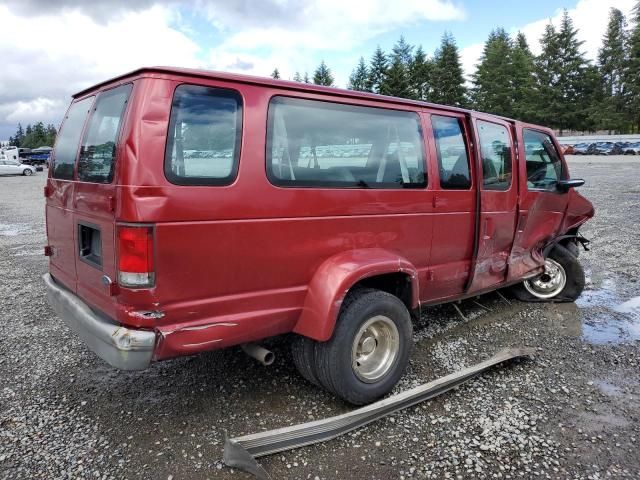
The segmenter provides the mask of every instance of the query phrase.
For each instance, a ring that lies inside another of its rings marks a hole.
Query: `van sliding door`
[[[504,282],[507,278],[508,262],[514,237],[517,209],[518,181],[516,163],[516,155],[511,125],[507,122],[491,117],[477,114],[472,117],[476,140],[476,178],[480,188],[480,209],[476,259],[471,280],[467,289],[468,293],[485,290]]]

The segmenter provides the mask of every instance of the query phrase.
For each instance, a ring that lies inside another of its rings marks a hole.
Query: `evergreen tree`
[[[311,84],[310,79],[307,72],[305,72],[303,80],[303,82],[309,84],[310,82]]]
[[[370,62],[368,86],[368,90],[376,93],[380,93],[380,89],[385,79],[388,66],[388,61],[386,55],[378,44]]]
[[[280,79],[280,74],[278,68],[275,68],[271,74],[271,77],[274,79]]]
[[[525,36],[522,32],[518,32],[511,53],[511,76],[513,107],[512,111],[513,117],[521,120],[530,121],[534,120],[532,112],[535,108],[534,104],[535,96],[535,86],[533,81],[534,61],[534,57],[530,49]]]
[[[298,71],[296,71],[293,77],[293,81],[299,82],[303,82],[303,79]]]
[[[514,106],[512,77],[513,69],[512,57],[513,53],[511,39],[504,29],[498,28],[490,33],[489,37],[485,44],[481,58],[476,71],[472,77],[473,85],[471,96],[474,107],[479,110],[509,117],[514,116]]]
[[[394,55],[392,58],[391,64],[386,71],[386,74],[383,82],[380,87],[380,94],[394,96],[404,98],[411,98],[411,91],[409,81],[407,68],[403,63],[400,57]]]
[[[536,93],[534,102],[536,109],[532,113],[533,121],[543,124],[555,126],[554,119],[555,112],[561,107],[561,102],[559,89],[557,87],[557,73],[559,69],[559,54],[558,35],[556,30],[552,23],[548,23],[540,40],[541,49],[541,53],[535,60],[535,69]]]
[[[602,100],[600,101],[596,119],[598,127],[619,132],[625,129],[626,119],[624,90],[625,70],[627,65],[626,50],[626,19],[619,9],[611,8],[608,25],[598,56],[598,66],[602,82]]]
[[[625,75],[625,88],[627,95],[627,110],[632,127],[632,132],[640,132],[640,1],[636,3],[633,12],[633,26],[629,38],[627,52],[628,57]]]
[[[431,61],[427,57],[421,46],[418,46],[409,68],[409,78],[410,88],[412,92],[412,97],[421,100],[425,101],[429,100],[431,95],[430,82],[431,71],[433,66]]]
[[[558,32],[550,23],[546,28],[541,41],[542,53],[536,60],[536,67],[537,87],[539,94],[537,101],[539,109],[540,122],[558,128],[561,134],[568,129],[582,130],[588,128],[590,123],[590,117],[589,107],[592,103],[594,97],[587,98],[586,93],[593,93],[589,85],[592,74],[587,71],[588,63],[580,49],[583,43],[577,39],[577,30],[565,9]]]
[[[466,90],[464,83],[463,71],[457,46],[455,40],[451,34],[447,32],[443,35],[440,47],[435,53],[432,73],[431,78],[432,93],[431,100],[437,103],[458,106],[464,106],[466,103]]]
[[[317,85],[333,86],[334,79],[329,68],[327,66],[323,59],[320,64],[315,71],[313,77],[313,83]]]
[[[15,136],[12,139],[13,143],[11,144],[14,146],[21,146],[24,139],[25,134],[22,126],[19,122],[18,125]]]
[[[349,78],[348,89],[362,91],[369,91],[368,79],[369,77],[369,72],[363,57],[360,57],[357,67],[353,70]]]
[[[384,78],[380,85],[379,93],[404,98],[411,98],[413,95],[410,87],[409,71],[412,60],[412,53],[413,47],[407,43],[402,35],[393,48],[390,57],[390,64],[385,73],[386,73]]]
[[[398,58],[401,63],[406,66],[409,66],[413,58],[412,53],[414,47],[406,42],[403,35],[401,35],[397,43],[393,47],[391,55],[392,59]]]

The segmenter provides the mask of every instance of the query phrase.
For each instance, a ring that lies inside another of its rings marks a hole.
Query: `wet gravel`
[[[462,320],[451,306],[429,308],[415,327],[415,348],[410,368],[395,391],[405,390],[481,360],[508,346],[535,346],[536,360],[519,362],[491,372],[443,396],[394,415],[333,441],[260,459],[273,478],[329,479],[446,478],[560,478],[565,479],[640,478],[640,283],[640,158],[577,157],[569,159],[573,177],[584,177],[588,184],[580,190],[596,204],[597,216],[582,232],[592,240],[592,251],[580,255],[588,277],[586,293],[574,304],[528,304],[504,300],[495,293],[459,305],[467,318]],[[152,478],[159,479],[250,478],[246,474],[226,468],[221,462],[224,430],[233,436],[299,423],[348,411],[351,407],[303,381],[292,368],[285,338],[269,342],[278,358],[273,366],[264,368],[235,348],[155,364],[145,372],[120,372],[99,361],[48,308],[40,278],[48,265],[41,253],[45,241],[42,191],[44,174],[29,177],[0,177],[0,478]]]

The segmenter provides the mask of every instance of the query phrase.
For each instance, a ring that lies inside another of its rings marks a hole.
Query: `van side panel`
[[[238,177],[230,186],[179,186],[170,184],[163,175],[164,151],[172,94],[179,81],[148,80],[138,104],[140,120],[133,125],[126,144],[128,167],[120,193],[118,221],[155,223],[156,287],[145,291],[120,290],[118,320],[125,324],[158,328],[164,334],[157,355],[161,358],[188,352],[192,343],[207,342],[214,348],[291,331],[301,314],[309,284],[319,266],[328,258],[341,252],[360,249],[381,248],[405,257],[418,270],[419,283],[426,281],[433,213],[433,192],[429,189],[346,189],[277,187],[269,183],[265,174],[265,133],[267,109],[270,97],[283,91],[218,81],[197,81],[202,85],[236,89],[242,96],[244,105],[243,132]],[[144,306],[159,311],[164,316],[153,320],[139,318],[133,311]],[[320,95],[297,95],[332,100]]]

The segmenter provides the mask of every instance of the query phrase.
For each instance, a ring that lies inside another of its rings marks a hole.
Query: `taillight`
[[[118,239],[118,282],[121,286],[128,287],[149,287],[153,286],[155,279],[153,256],[153,228],[149,226],[119,226],[117,231]]]

